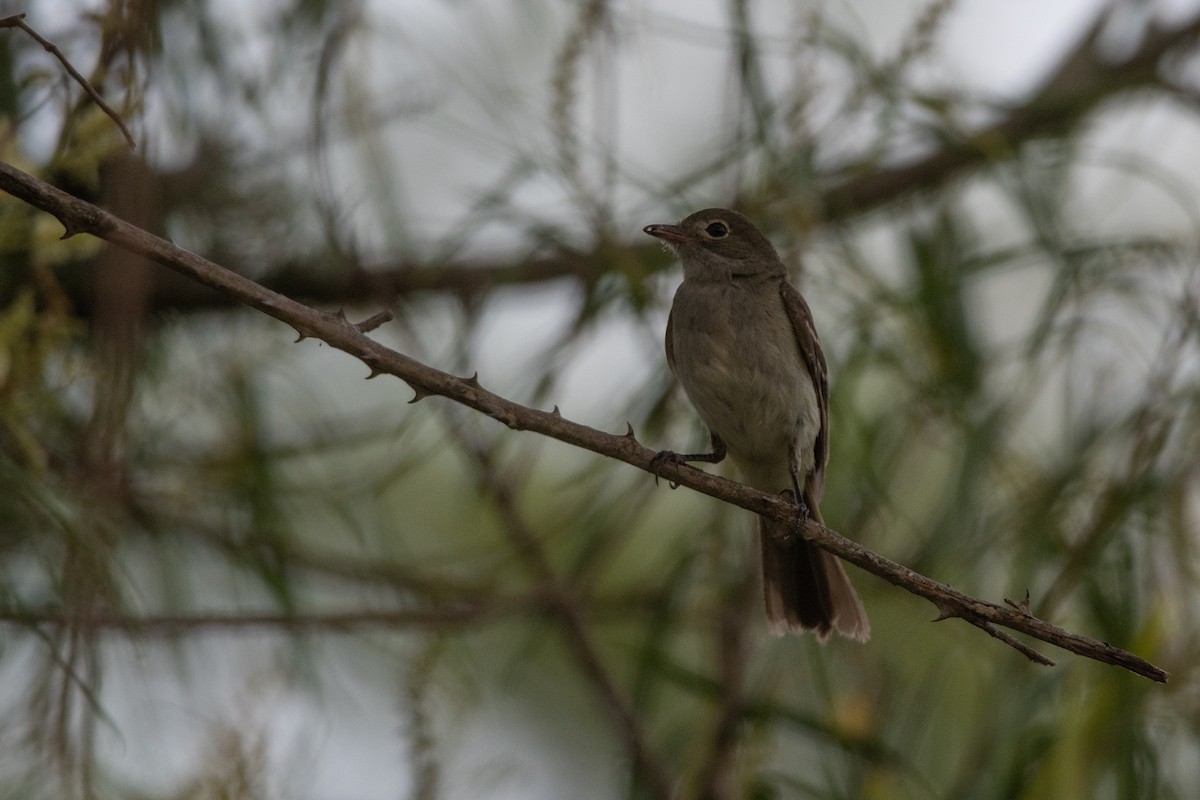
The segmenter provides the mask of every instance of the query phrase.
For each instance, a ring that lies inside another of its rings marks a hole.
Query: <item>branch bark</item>
[[[791,502],[691,467],[668,464],[657,470],[651,467],[657,452],[638,442],[630,425],[625,435],[614,435],[567,420],[557,412],[528,408],[482,388],[476,375],[464,379],[436,369],[372,340],[342,314],[316,310],[276,293],[244,277],[129,224],[6,163],[0,162],[0,189],[58,218],[65,228],[65,237],[86,232],[150,259],[292,326],[301,338],[314,337],[361,360],[369,369],[369,379],[384,373],[400,378],[414,390],[413,402],[432,395],[440,395],[482,413],[517,431],[532,431],[617,460],[772,519],[793,523],[793,535],[800,535],[849,562],[936,605],[940,618],[958,617],[993,634],[997,626],[1020,632],[1083,656],[1121,667],[1161,683],[1167,681],[1168,673],[1133,654],[1110,645],[1054,626],[1025,612],[971,597],[892,561],[810,520],[798,525]],[[1034,652],[1026,646],[1019,650],[1029,657]],[[997,637],[1012,645],[1011,636]]]

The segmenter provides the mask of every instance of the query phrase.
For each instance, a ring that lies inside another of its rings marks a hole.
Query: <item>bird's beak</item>
[[[669,244],[674,245],[680,244],[686,241],[689,237],[686,231],[678,225],[672,224],[652,224],[644,227],[643,231],[647,234],[663,240]]]

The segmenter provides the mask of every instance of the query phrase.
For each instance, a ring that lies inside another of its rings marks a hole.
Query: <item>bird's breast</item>
[[[675,374],[705,424],[725,441],[734,459],[746,472],[755,463],[786,464],[788,446],[795,442],[801,455],[810,454],[818,431],[819,416],[813,383],[803,362],[796,339],[776,287],[768,284],[745,286],[736,282],[704,283],[685,281],[677,292],[672,311],[672,352]]]

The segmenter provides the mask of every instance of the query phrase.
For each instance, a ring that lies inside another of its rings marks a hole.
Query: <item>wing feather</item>
[[[819,412],[819,430],[815,442],[814,467],[812,473],[806,477],[805,491],[809,496],[810,508],[818,507],[823,495],[825,472],[829,454],[828,385],[827,366],[809,307],[800,293],[786,278],[780,281],[779,289],[786,313],[791,323],[801,355],[814,386]]]
[[[675,363],[673,349],[673,307],[669,314],[666,327],[664,343],[667,363],[672,375],[676,375]]]

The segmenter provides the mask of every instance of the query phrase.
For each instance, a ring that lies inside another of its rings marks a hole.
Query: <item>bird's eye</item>
[[[711,237],[716,239],[723,238],[728,235],[728,227],[723,223],[718,221],[710,223],[705,229],[705,232]]]

